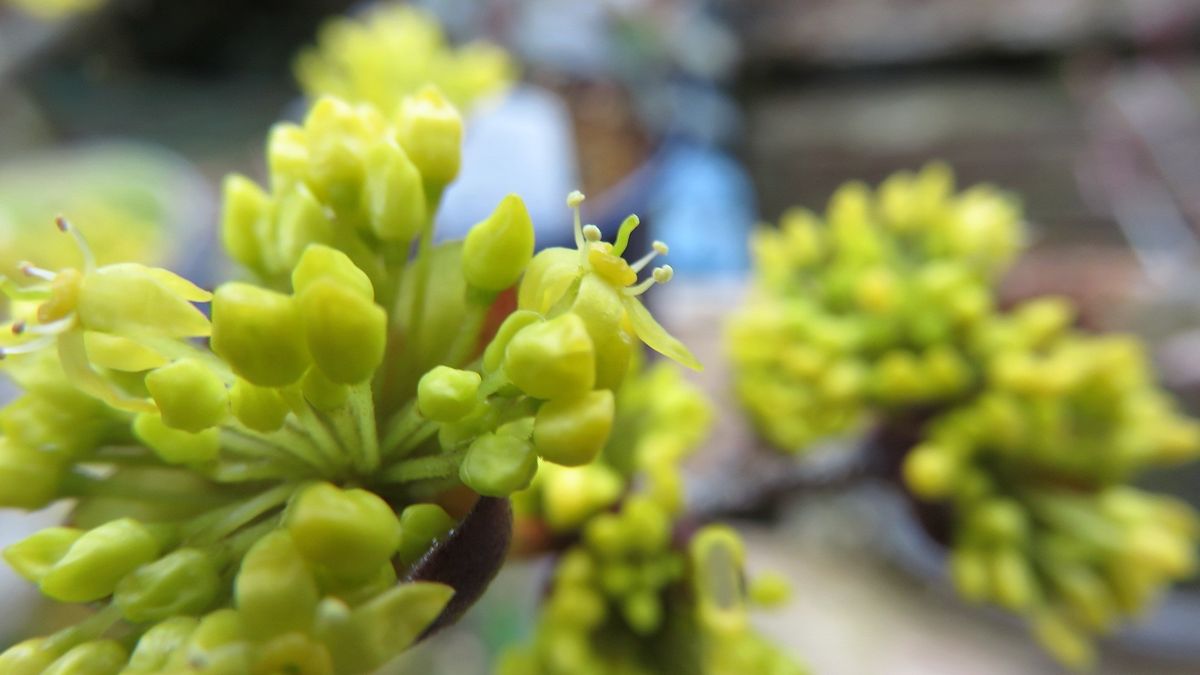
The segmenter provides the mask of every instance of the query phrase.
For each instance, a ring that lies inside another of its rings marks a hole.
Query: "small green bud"
[[[282,427],[289,412],[287,404],[275,389],[259,387],[239,378],[230,390],[230,402],[232,411],[237,420],[250,429],[265,433],[269,433],[278,430]]]
[[[290,506],[286,520],[288,530],[305,558],[339,576],[348,578],[368,576],[393,555],[399,544],[399,522],[391,507],[377,495],[362,489],[343,490],[329,483],[318,483],[304,489]]]
[[[522,200],[516,194],[508,194],[485,220],[477,224],[469,231],[463,244],[462,267],[464,276],[470,286],[490,292],[498,292],[513,286],[518,280],[533,256],[534,244],[534,227],[527,210]]]
[[[334,675],[331,655],[325,646],[308,635],[297,633],[289,633],[274,638],[258,647],[253,672],[267,674],[308,675]]]
[[[142,524],[128,517],[105,523],[85,533],[74,542],[67,551],[40,579],[39,587],[45,595],[63,602],[90,602],[110,595],[120,580],[138,567],[155,559],[159,552],[159,542]]]
[[[457,522],[436,503],[411,504],[400,514],[400,540],[398,553],[400,561],[405,565],[410,565],[420,559],[429,549],[434,542],[444,537],[457,526]]]
[[[590,463],[607,443],[612,428],[616,402],[610,390],[593,390],[580,397],[547,401],[538,409],[533,432],[534,446],[542,459],[566,466],[577,466]]]
[[[537,469],[537,457],[531,444],[526,440],[507,435],[487,434],[478,438],[471,444],[460,468],[460,477],[464,484],[482,495],[488,496],[503,497],[528,487]]]
[[[130,674],[147,675],[158,673],[166,667],[171,656],[183,647],[201,622],[194,617],[184,616],[175,616],[155,625],[140,637],[129,660],[126,672]]]
[[[244,621],[244,629],[248,637],[261,639],[294,631],[305,632],[311,625],[319,598],[317,584],[292,536],[286,530],[277,530],[260,539],[245,556],[235,581],[234,590],[236,605]]]
[[[212,304],[213,324],[211,345],[214,351],[230,364],[237,374],[255,385],[266,387],[281,387],[294,383],[304,374],[310,362],[300,312],[289,296],[245,283],[234,282],[225,284],[217,289]]]
[[[350,257],[340,250],[321,244],[311,244],[304,251],[292,273],[291,279],[294,294],[299,295],[315,282],[324,278],[332,278],[341,285],[356,291],[366,300],[372,300],[374,296],[373,284],[367,274],[357,267]]]
[[[635,495],[628,498],[624,505],[620,515],[627,533],[632,539],[631,545],[635,549],[648,554],[667,549],[670,543],[671,533],[671,523],[668,514],[649,497],[642,495]]]
[[[562,467],[548,463],[540,467],[537,480],[541,487],[542,495],[542,511],[547,524],[556,531],[564,531],[576,529],[596,513],[613,505],[618,499],[625,486],[625,480],[613,469],[600,463],[574,467]]]
[[[61,656],[42,672],[42,675],[117,675],[125,666],[128,655],[123,646],[114,640],[97,640],[84,643],[74,647]]]
[[[752,602],[763,607],[779,607],[787,603],[791,596],[792,588],[790,583],[786,577],[778,573],[764,573],[753,579],[748,587],[748,595]]]
[[[374,120],[366,108],[352,106],[341,100],[328,96],[322,97],[313,104],[304,123],[310,158],[308,184],[317,195],[340,212],[350,210],[358,205],[362,183],[365,177],[361,145],[372,132],[371,127],[380,124],[382,120]]]
[[[387,339],[387,314],[382,308],[362,296],[354,289],[329,278],[321,278],[309,284],[298,297],[308,349],[317,366],[332,381],[343,384],[355,384],[369,379],[383,360]]]
[[[314,367],[309,369],[302,381],[302,391],[305,399],[317,409],[326,412],[331,412],[344,407],[349,396],[349,387],[332,381],[322,373],[319,369]]]
[[[199,550],[186,548],[177,550],[154,562],[144,565],[122,579],[115,589],[114,600],[126,619],[135,623],[163,621],[173,616],[199,614],[210,606],[220,590],[220,578],[212,557]]]
[[[421,415],[434,421],[449,423],[458,421],[474,410],[477,402],[476,397],[481,381],[481,376],[476,372],[456,369],[446,366],[437,366],[422,376],[418,384],[418,404]]]
[[[307,137],[304,129],[292,123],[277,123],[270,129],[267,146],[267,160],[271,181],[271,192],[282,193],[293,185],[306,179],[310,160]]]
[[[334,598],[325,598],[319,607],[314,633],[332,653],[336,673],[360,673],[371,672],[409,647],[438,616],[455,593],[451,587],[434,583],[417,582],[398,585],[352,610],[343,602]]]
[[[35,638],[18,643],[10,647],[0,654],[0,673],[7,675],[40,675],[58,657],[56,653],[49,651],[46,647],[44,638]]]
[[[0,435],[0,506],[30,510],[40,509],[58,497],[61,482],[66,469],[64,458],[58,454],[30,449]]]
[[[366,156],[366,181],[364,187],[363,200],[369,215],[372,230],[382,241],[411,242],[427,224],[427,205],[421,173],[405,151],[391,139],[384,138],[370,148]]]
[[[260,248],[259,233],[260,224],[269,217],[271,206],[270,197],[255,183],[246,177],[236,174],[230,174],[224,179],[223,192],[221,226],[222,241],[225,249],[235,261],[249,268],[257,268],[262,262],[262,252]]]
[[[949,452],[937,446],[925,444],[915,447],[904,460],[903,473],[907,485],[921,499],[939,499],[948,495],[961,472],[958,460]]]
[[[283,268],[291,268],[296,264],[307,247],[313,244],[328,244],[334,240],[334,226],[321,204],[305,184],[295,184],[288,191],[278,198],[276,216],[275,235],[270,243],[277,248],[278,262]]]
[[[592,341],[581,318],[571,312],[553,319],[525,327],[512,338],[505,351],[505,371],[512,382],[525,393],[535,398],[554,399],[579,396],[592,389],[595,379],[595,356]]]
[[[220,450],[220,431],[216,428],[209,428],[194,434],[168,426],[160,416],[152,414],[141,414],[135,418],[133,429],[134,435],[148,446],[164,461],[171,464],[196,464],[210,461],[216,458]]]
[[[621,604],[622,614],[632,630],[639,635],[648,636],[660,627],[663,617],[663,609],[661,601],[656,594],[648,590],[639,590],[625,597]]]
[[[3,555],[10,567],[25,579],[37,584],[53,566],[64,557],[71,546],[85,533],[81,529],[65,527],[50,527],[42,530],[6,548]]]
[[[541,321],[543,317],[536,312],[529,310],[517,310],[507,316],[498,329],[495,335],[485,349],[482,362],[484,372],[489,373],[494,372],[503,365],[506,350],[510,341],[519,331],[528,326]]]
[[[145,384],[158,407],[163,421],[167,426],[188,432],[197,433],[220,424],[229,414],[229,398],[223,382],[215,373],[195,359],[183,359],[154,370],[145,377]]]
[[[994,600],[1003,607],[1015,611],[1029,609],[1039,602],[1040,590],[1038,582],[1028,561],[1017,548],[1004,548],[993,553],[990,559],[990,576]]]
[[[221,609],[206,615],[189,637],[186,644],[172,655],[168,661],[166,672],[188,672],[197,661],[205,665],[204,675],[242,675],[249,672],[248,635],[247,625],[241,613],[232,609]]]
[[[318,567],[314,571],[323,596],[333,596],[353,606],[363,603],[396,585],[398,578],[395,565],[389,559],[368,576],[348,577],[341,577],[323,568]]]
[[[461,116],[455,107],[446,100],[436,87],[428,86],[413,96],[405,98],[401,105],[397,122],[397,139],[419,171],[425,183],[433,186],[442,187],[451,182],[457,175],[460,167],[463,126]]]

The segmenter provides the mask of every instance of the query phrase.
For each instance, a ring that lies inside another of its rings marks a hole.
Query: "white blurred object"
[[[553,93],[534,85],[519,85],[490,104],[482,104],[467,122],[461,173],[445,194],[438,218],[438,235],[445,239],[461,238],[473,224],[484,219],[508,193],[520,194],[530,212],[540,242],[562,233],[546,231],[563,221],[566,213],[565,196],[579,185],[577,157],[572,136],[570,115],[564,103]]]

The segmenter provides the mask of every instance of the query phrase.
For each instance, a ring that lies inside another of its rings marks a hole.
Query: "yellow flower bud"
[[[298,297],[308,349],[317,367],[332,381],[344,384],[355,384],[369,379],[383,360],[387,339],[387,313],[381,308],[352,288],[327,277],[311,282]]]
[[[237,262],[251,269],[257,269],[262,263],[260,232],[270,215],[271,204],[270,197],[253,181],[238,174],[229,174],[223,184],[221,227],[222,242],[226,251]]]
[[[533,437],[534,446],[541,457],[548,461],[567,466],[577,466],[589,463],[595,458],[607,442],[612,428],[615,406],[614,398],[611,390],[593,390],[578,398],[550,400],[543,404],[536,415]]]
[[[311,626],[319,596],[317,584],[291,535],[286,530],[277,530],[260,539],[244,557],[234,585],[235,602],[244,622],[244,627],[249,636],[260,639],[295,631],[306,631]]]
[[[196,464],[210,461],[216,458],[220,449],[220,433],[218,428],[209,428],[193,433],[168,426],[160,416],[152,414],[141,414],[134,420],[133,429],[134,435],[153,450],[164,461],[170,464]]]
[[[56,652],[51,651],[47,647],[45,638],[35,638],[18,643],[10,647],[0,654],[0,672],[10,675],[41,675],[45,670],[58,656]]]
[[[481,381],[480,375],[472,371],[455,369],[447,366],[437,366],[422,377],[418,384],[418,407],[423,416],[434,421],[451,423],[462,419],[475,408],[477,401],[477,394]]]
[[[363,201],[367,210],[371,229],[381,240],[402,243],[412,241],[428,223],[428,208],[421,173],[405,151],[391,139],[383,138],[368,150],[366,158],[366,181],[364,186]]]
[[[140,674],[145,673],[157,673],[166,667],[171,656],[183,647],[199,624],[199,620],[189,616],[175,616],[159,623],[152,627],[142,635],[129,659],[127,672]]]
[[[312,244],[307,247],[292,273],[292,286],[294,294],[299,295],[315,282],[323,278],[331,278],[340,284],[355,291],[365,299],[370,300],[374,299],[374,289],[370,279],[343,251],[321,244]]]
[[[528,310],[517,310],[509,315],[499,327],[495,335],[484,350],[482,365],[485,373],[492,373],[503,365],[506,349],[513,336],[525,327],[541,321],[542,317],[539,313]]]
[[[310,368],[302,380],[301,387],[304,397],[312,406],[321,411],[330,412],[340,409],[345,405],[350,393],[348,386],[334,382],[327,377],[317,368]]]
[[[255,385],[267,387],[280,387],[294,383],[304,374],[310,362],[300,312],[289,296],[245,283],[234,282],[225,284],[218,288],[213,300],[213,331],[211,344],[214,351],[230,364],[237,374]]]
[[[270,130],[267,146],[267,162],[271,179],[271,191],[277,193],[282,193],[292,186],[305,180],[307,176],[310,159],[306,134],[304,129],[292,123],[278,123]]]
[[[524,203],[517,195],[509,194],[485,220],[475,225],[469,232],[463,245],[462,260],[462,269],[469,286],[491,292],[499,292],[515,284],[532,258],[534,247],[534,227]]]
[[[402,101],[397,122],[397,139],[420,172],[426,184],[439,187],[445,186],[457,176],[461,160],[461,147],[463,131],[462,119],[457,109],[445,99],[436,87],[430,86]]]
[[[309,560],[342,577],[357,578],[369,575],[394,554],[399,544],[399,522],[391,507],[378,496],[368,491],[359,489],[343,490],[329,483],[319,483],[306,488],[296,498],[288,510],[287,527],[299,551]]]
[[[83,530],[67,527],[48,527],[4,549],[4,559],[15,572],[25,579],[37,584],[53,566],[64,557],[72,545],[84,534]]]
[[[67,551],[40,579],[39,587],[45,595],[63,602],[91,602],[111,594],[119,581],[128,573],[158,556],[159,543],[144,526],[128,517],[108,522],[85,533],[74,542]]]
[[[275,248],[274,264],[283,269],[289,269],[296,265],[306,248],[312,244],[328,244],[334,241],[334,225],[320,203],[305,184],[296,184],[278,199],[274,235],[269,244]]]
[[[276,431],[282,427],[289,412],[289,408],[279,393],[273,389],[256,386],[238,378],[230,392],[230,403],[233,414],[237,420],[250,429],[265,433]]]
[[[567,313],[553,319],[525,327],[512,338],[505,351],[505,371],[512,382],[528,395],[544,399],[567,398],[578,396],[592,389],[595,381],[595,352],[584,322],[578,315]]]
[[[124,668],[128,655],[123,646],[114,640],[96,640],[77,645],[61,656],[42,672],[42,675],[116,675]]]
[[[147,375],[145,381],[146,386],[158,407],[164,423],[173,428],[189,432],[196,433],[218,425],[229,415],[229,398],[223,382],[215,373],[195,359],[183,359],[157,369]]]
[[[42,508],[58,497],[59,487],[66,468],[65,457],[59,454],[32,450],[0,435],[0,506],[30,510]]]

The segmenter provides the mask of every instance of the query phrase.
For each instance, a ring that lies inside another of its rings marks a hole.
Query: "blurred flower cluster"
[[[1200,423],[1178,413],[1172,400],[1156,383],[1139,341],[1129,336],[1087,334],[1075,329],[1072,305],[1062,298],[1037,298],[1004,312],[997,309],[993,285],[1021,246],[1021,214],[1013,200],[984,185],[955,194],[949,171],[933,164],[916,174],[900,173],[888,179],[873,193],[859,183],[843,187],[833,198],[824,220],[801,210],[786,214],[778,231],[765,230],[755,238],[758,283],[750,303],[730,324],[729,348],[737,368],[738,393],[766,436],[781,448],[796,453],[821,436],[881,426],[883,443],[916,438],[915,447],[891,448],[904,453],[903,480],[918,498],[948,506],[952,524],[950,564],[956,585],[968,599],[993,602],[1028,617],[1038,638],[1064,663],[1079,667],[1092,661],[1089,634],[1102,633],[1145,608],[1167,584],[1192,574],[1198,518],[1187,504],[1129,486],[1139,471],[1188,461],[1200,453]]]

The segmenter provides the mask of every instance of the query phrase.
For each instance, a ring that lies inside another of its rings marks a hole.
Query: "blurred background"
[[[460,235],[509,190],[524,194],[546,244],[570,237],[561,195],[578,186],[589,194],[589,219],[609,227],[631,212],[641,213],[653,237],[670,242],[678,280],[654,296],[673,328],[711,365],[700,380],[726,411],[735,409],[721,362],[719,319],[740,298],[749,229],[795,204],[821,209],[835,187],[850,178],[875,182],[894,171],[942,158],[955,168],[962,184],[990,181],[1023,197],[1034,246],[1004,284],[1009,299],[1056,291],[1080,301],[1088,325],[1133,330],[1150,339],[1168,386],[1200,407],[1200,292],[1200,2],[1171,0],[427,0],[455,41],[486,37],[510,50],[523,69],[520,86],[476,109],[468,126],[466,172],[447,197],[441,232]],[[301,116],[304,104],[291,70],[294,54],[314,41],[321,20],[365,8],[347,0],[0,0],[0,273],[17,264],[15,249],[44,261],[56,255],[51,218],[66,212],[116,257],[163,261],[204,284],[224,266],[213,240],[220,178],[231,170],[262,176],[264,134],[273,121]],[[898,497],[885,486],[865,485],[849,491],[791,495],[783,506],[738,522],[750,545],[750,567],[787,574],[797,589],[791,606],[762,618],[764,630],[822,675],[1059,673],[1013,620],[959,603],[944,582],[938,561]],[[403,672],[485,673],[496,650],[527,633],[548,563],[515,564],[463,625],[424,645],[399,666]],[[1200,590],[1184,588],[1169,597],[1160,612],[1106,642],[1102,673],[1200,673]],[[732,458],[757,443],[736,415],[726,414],[694,472],[699,500],[714,489],[713,468],[759,471]],[[0,575],[0,645],[26,632],[25,619],[40,617],[19,581]],[[1176,473],[1151,480],[1200,504],[1200,475]],[[0,539],[5,544],[37,528],[31,519],[0,513]]]

